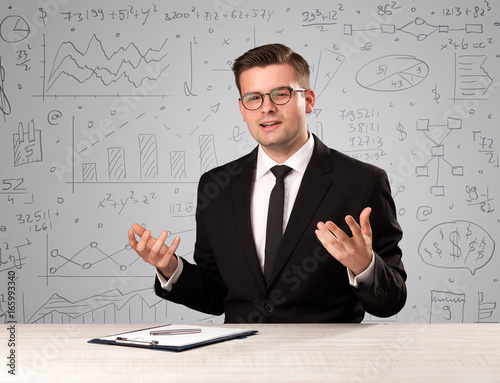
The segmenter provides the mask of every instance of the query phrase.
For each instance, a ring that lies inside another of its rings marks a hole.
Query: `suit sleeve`
[[[400,311],[406,302],[407,292],[405,283],[406,279],[406,273],[401,259],[403,255],[398,243],[402,238],[402,231],[397,221],[395,205],[391,193],[389,182],[386,173],[380,169],[375,173],[369,188],[364,205],[373,208],[370,217],[370,222],[372,229],[372,246],[374,251],[375,263],[373,284],[369,286],[362,285],[354,289],[364,308],[368,313],[380,317],[388,317],[394,315]]]

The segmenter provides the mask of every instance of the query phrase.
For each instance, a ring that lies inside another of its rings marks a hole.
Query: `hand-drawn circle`
[[[19,42],[23,40],[28,36],[30,32],[30,28],[28,24],[25,19],[19,16],[6,16],[0,24],[0,36],[5,42],[10,43],[14,43]]]
[[[360,86],[370,90],[384,92],[392,92],[405,90],[414,87],[423,81],[427,76],[429,72],[429,67],[425,62],[413,56],[407,55],[387,55],[374,60],[364,65],[356,74],[356,80]]]

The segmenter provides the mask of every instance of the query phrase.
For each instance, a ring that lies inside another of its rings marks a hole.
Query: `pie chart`
[[[413,56],[405,55],[390,55],[379,58],[368,63],[359,70],[356,76],[356,80],[358,84],[367,89],[375,91],[388,92],[402,91],[416,86],[426,78],[429,72],[428,65],[423,61]]]
[[[8,16],[0,23],[0,37],[6,42],[11,43],[15,43],[24,40],[28,36],[30,32],[30,28],[26,21],[22,17],[18,16]]]

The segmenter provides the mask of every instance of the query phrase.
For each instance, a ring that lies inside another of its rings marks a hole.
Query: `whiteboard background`
[[[499,254],[499,149],[500,7],[491,1],[421,1],[281,2],[230,0],[153,3],[138,2],[56,1],[39,2],[4,2],[1,7],[0,46],[1,85],[0,144],[0,209],[0,316],[5,322],[34,323],[107,323],[222,322],[223,318],[198,313],[157,298],[152,291],[154,270],[127,247],[127,231],[133,222],[145,224],[156,236],[163,228],[183,238],[178,253],[192,261],[195,191],[201,173],[247,153],[255,146],[236,107],[238,95],[230,68],[233,59],[254,46],[275,42],[284,43],[304,56],[311,66],[311,85],[317,95],[316,109],[308,118],[309,129],[330,146],[388,171],[400,222],[404,230],[403,258],[408,274],[408,301],[402,312],[384,322],[496,322],[500,321]],[[364,321],[381,321],[368,315]]]

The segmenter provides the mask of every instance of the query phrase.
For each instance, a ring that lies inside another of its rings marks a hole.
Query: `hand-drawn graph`
[[[477,323],[499,323],[497,322],[492,322],[487,320],[491,318],[492,318],[493,315],[497,307],[497,303],[495,302],[485,302],[484,297],[484,293],[480,291],[478,293],[478,316]]]
[[[486,100],[488,91],[493,82],[493,80],[483,66],[487,59],[487,55],[455,55],[455,87],[453,100]]]
[[[3,272],[14,269],[20,270],[25,265],[25,261],[27,257],[21,254],[21,249],[32,244],[27,237],[26,239],[26,243],[12,247],[7,245],[5,249],[0,247],[0,273]]]
[[[464,294],[460,294],[444,291],[439,291],[431,290],[431,297],[430,323],[464,323],[464,314],[466,295]]]
[[[454,221],[439,224],[428,231],[420,242],[418,251],[423,261],[427,264],[436,267],[448,269],[468,269],[473,276],[479,268],[483,268],[491,259],[494,253],[495,246],[495,242],[488,232],[478,225],[474,223],[466,221]]]
[[[315,70],[314,82],[313,86],[316,91],[317,98],[319,98],[329,85],[334,78],[337,72],[345,61],[345,56],[341,54],[335,52],[328,49],[325,49],[320,51],[318,62],[316,65]]]
[[[4,18],[0,25],[0,38],[4,41],[8,43],[16,43],[21,41],[25,39],[30,33],[31,28],[24,18],[20,16],[15,15],[11,15]]]
[[[428,76],[429,68],[425,62],[413,56],[405,55],[388,55],[372,61],[363,66],[356,75],[356,80],[358,84],[367,89],[384,92],[392,92],[405,90],[414,87],[423,81]]]
[[[57,293],[52,295],[29,319],[27,323],[49,324],[56,323],[113,323],[153,323],[157,321],[164,321],[167,315],[167,301],[158,298],[151,292],[150,288],[123,293],[117,289],[107,291],[75,301],[71,301]]]
[[[439,184],[440,182],[440,178],[441,164],[447,164],[451,169],[451,174],[454,176],[464,176],[464,170],[463,166],[458,166],[450,164],[446,159],[444,142],[452,132],[457,131],[462,129],[462,119],[454,118],[449,117],[446,124],[440,125],[431,125],[429,119],[421,119],[417,120],[417,125],[416,129],[424,134],[434,145],[431,149],[431,158],[427,163],[422,166],[416,166],[415,171],[417,177],[429,177],[429,164],[432,162],[437,162],[436,167],[436,183],[430,189],[431,193],[436,196],[445,196],[445,186]],[[437,129],[448,129],[448,133],[441,135],[444,137],[438,142],[431,138],[430,131],[432,128]]]
[[[170,164],[171,175],[174,179],[178,179],[178,180],[186,178],[186,155],[185,151],[171,151],[170,154]]]
[[[27,133],[21,121],[18,126],[18,133],[13,135],[14,140],[14,166],[18,166],[23,164],[27,164],[33,162],[42,162],[41,131],[35,129],[35,125],[32,119],[28,124],[28,129]]]
[[[72,41],[66,41],[61,43],[53,60],[49,74],[43,76],[45,82],[44,95],[56,87],[57,83],[64,82],[63,87],[67,87],[67,81],[72,79],[71,84],[82,84],[92,82],[94,87],[108,87],[117,83],[127,83],[134,88],[139,88],[144,83],[157,81],[170,65],[167,61],[168,52],[167,45],[168,37],[158,49],[148,48],[143,52],[135,43],[131,42],[125,47],[121,47],[113,51],[106,48],[101,40],[94,34],[84,49],[78,49]]]
[[[110,181],[123,181],[126,177],[125,149],[126,148],[120,147],[112,147],[107,149],[108,159],[108,173]]]
[[[57,248],[53,248],[47,256],[47,267],[48,273],[45,277],[84,276],[82,277],[110,275],[112,270],[118,270],[124,273],[140,259],[128,244],[115,252],[110,253],[103,251],[97,242],[92,242],[78,250],[73,254],[68,255],[63,253]]]
[[[156,136],[152,134],[142,134],[138,136],[139,141],[140,153],[140,167],[141,179],[155,179],[158,174],[158,162],[157,145]]]
[[[478,316],[477,323],[499,323],[495,321],[489,321],[492,317],[497,307],[497,302],[486,302],[484,299],[484,293],[478,290]]]
[[[97,181],[97,164],[95,163],[83,163],[82,166],[82,178],[84,183],[98,182]]]
[[[383,34],[395,34],[397,31],[400,32],[409,34],[413,36],[419,41],[423,41],[432,34],[437,33],[464,32],[468,34],[471,33],[483,33],[483,24],[467,24],[462,28],[451,28],[447,25],[432,25],[426,22],[423,18],[418,17],[399,28],[392,24],[381,24],[380,27],[373,28],[355,29],[353,28],[352,24],[344,24],[344,28],[343,31],[344,35],[351,35],[355,32],[379,31]]]
[[[217,166],[217,159],[216,152],[215,148],[214,135],[200,135],[199,138],[200,162],[201,172],[203,173]]]

